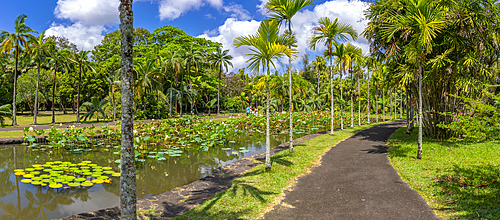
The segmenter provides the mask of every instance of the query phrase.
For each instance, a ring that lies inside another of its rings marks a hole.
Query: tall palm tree
[[[195,49],[191,46],[192,47],[184,52],[184,56],[187,74],[188,74],[189,85],[189,89],[192,89],[191,71],[194,71],[195,75],[197,75],[200,66],[200,62],[204,60],[205,58],[204,53],[205,52],[199,49]],[[191,116],[193,113],[193,105],[191,102]]]
[[[288,26],[288,35],[293,39],[292,24],[291,20],[295,14],[305,7],[314,4],[312,0],[269,0],[265,6],[271,13],[266,19],[277,21],[279,24],[284,23]],[[289,123],[290,127],[289,136],[289,144],[290,152],[293,152],[293,121],[292,114],[293,110],[292,99],[292,68],[291,63],[292,61],[292,57],[289,57],[289,66],[288,70],[289,78]],[[291,49],[291,44],[288,48]]]
[[[34,107],[33,125],[37,124],[38,102],[39,84],[41,65],[41,64],[47,57],[49,50],[49,48],[54,46],[54,42],[50,39],[45,39],[45,31],[43,31],[36,39],[36,40],[31,42],[33,50],[32,51],[32,55],[34,58],[37,64],[37,71],[38,69],[36,84],[35,102]]]
[[[317,73],[317,80],[318,78],[317,85],[317,94],[321,93],[320,92],[320,78],[321,74],[324,70],[326,67],[326,61],[324,57],[322,56],[316,56],[315,61],[312,62],[313,66]]]
[[[121,98],[122,108],[121,143],[121,158],[120,169],[122,173],[120,180],[120,201],[121,219],[128,220],[137,219],[136,206],[137,199],[136,194],[136,182],[133,137],[133,53],[133,19],[132,0],[121,0],[119,8],[120,14],[121,51]]]
[[[237,48],[243,46],[250,46],[253,53],[249,54],[253,56],[246,62],[250,62],[249,67],[250,71],[259,72],[262,66],[262,70],[267,72],[265,77],[269,77],[270,73],[270,64],[275,67],[273,60],[286,56],[291,57],[296,53],[296,49],[291,49],[287,46],[295,44],[295,39],[290,37],[290,35],[279,35],[279,25],[274,21],[265,20],[261,22],[256,34],[255,35],[241,36],[235,39],[234,44]],[[270,157],[270,138],[269,115],[269,79],[267,79],[267,94],[266,117],[266,150],[265,169],[269,172],[271,168]]]
[[[169,91],[170,95],[169,100],[169,117],[172,117],[173,93],[173,86],[174,78],[175,76],[180,74],[182,69],[182,67],[184,64],[184,60],[181,51],[172,52],[168,51],[162,53],[161,60],[162,66],[164,69],[166,75],[166,72],[170,72],[170,86]]]
[[[219,70],[218,75],[218,86],[217,107],[217,115],[221,114],[220,113],[220,102],[219,104],[220,98],[220,93],[221,75],[224,68],[225,68],[227,72],[228,68],[228,66],[234,67],[230,60],[234,57],[228,54],[230,50],[225,50],[223,51],[219,48],[217,48],[212,55],[213,65]]]
[[[348,40],[349,35],[353,40],[357,39],[358,34],[350,24],[339,23],[337,18],[332,21],[327,17],[323,17],[318,20],[318,26],[313,28],[314,33],[313,37],[309,41],[309,47],[314,50],[317,44],[322,42],[327,48],[327,54],[330,58],[330,77],[331,99],[331,130],[330,134],[333,135],[334,133],[333,120],[334,120],[333,113],[333,64],[332,58],[334,55],[334,46],[337,45],[339,40],[344,41]],[[342,102],[341,104],[341,115],[342,113]],[[341,127],[343,128],[343,123],[341,123]]]
[[[53,87],[52,92],[52,121],[51,123],[55,124],[55,91],[58,66],[58,64],[63,67],[68,67],[67,63],[68,63],[71,53],[70,49],[66,48],[59,50],[54,46],[49,50],[49,59],[53,61],[54,67]]]
[[[359,65],[362,61],[362,52],[361,48],[355,46],[349,43],[347,44],[346,45],[346,51],[347,61],[346,63],[348,64],[349,70],[351,76],[350,89],[351,109],[351,122],[350,127],[353,127],[354,120],[353,113],[353,107],[354,103],[353,96],[354,95],[353,88],[353,84],[355,72],[354,70],[356,65]]]
[[[21,51],[24,46],[29,53],[29,46],[28,41],[34,41],[36,39],[32,33],[37,33],[25,24],[25,21],[27,17],[24,13],[16,17],[14,24],[14,32],[10,33],[10,32],[4,30],[0,31],[0,36],[1,50],[7,53],[11,53],[14,48],[15,65],[14,72],[14,78],[13,101],[12,110],[13,114],[12,119],[12,126],[17,125],[16,116],[16,93],[17,83],[18,61],[20,49]]]
[[[91,61],[88,56],[89,52],[90,51],[81,51],[78,53],[74,53],[72,54],[72,58],[70,58],[70,60],[78,64],[79,69],[78,84],[77,106],[77,112],[76,118],[77,116],[77,121],[75,122],[80,122],[80,116],[79,111],[80,103],[81,83],[81,79],[82,67],[85,68],[85,67],[89,69],[94,72],[96,72],[95,71],[91,64]]]
[[[344,123],[343,116],[343,84],[342,80],[344,75],[346,75],[346,67],[348,67],[350,62],[350,57],[348,52],[346,48],[346,44],[342,43],[343,44],[334,44],[334,52],[333,52],[336,57],[336,62],[335,62],[338,67],[339,71],[340,89],[340,113],[341,111],[340,117],[341,115],[340,126],[341,130],[343,130]],[[333,108],[333,103],[332,106]]]
[[[432,51],[433,40],[445,25],[446,17],[444,7],[431,0],[401,0],[405,6],[404,8],[405,14],[392,14],[389,18],[389,23],[383,24],[383,36],[390,42],[396,33],[400,34],[409,39],[408,47],[404,47],[409,51],[415,51],[415,53],[419,62],[419,117],[419,126],[418,143],[417,160],[422,158],[422,108],[422,79],[425,69],[425,56]]]
[[[367,108],[368,124],[370,124],[370,69],[374,67],[375,63],[375,58],[372,56],[367,56],[365,62],[367,70],[367,102],[368,100]]]

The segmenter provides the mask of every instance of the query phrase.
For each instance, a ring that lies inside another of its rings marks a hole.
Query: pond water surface
[[[51,149],[44,151],[34,151],[24,145],[5,145],[0,147],[0,219],[45,219],[60,218],[84,212],[94,211],[119,205],[119,177],[110,177],[113,181],[109,183],[97,184],[89,188],[63,188],[55,189],[20,182],[23,177],[14,175],[14,170],[28,168],[35,164],[43,164],[50,161],[65,161],[75,163],[83,161],[91,161],[95,165],[112,167],[114,171],[119,171],[119,164],[115,162],[120,156],[113,153],[121,149],[107,148],[96,148],[92,151],[79,154],[70,153],[62,150],[50,153]],[[185,185],[211,174],[216,169],[248,156],[261,152],[265,149],[265,135],[257,133],[251,136],[242,135],[234,140],[239,140],[235,143],[230,143],[209,148],[208,151],[199,151],[197,146],[191,146],[191,149],[184,149],[184,153],[179,157],[170,157],[165,160],[148,159],[144,162],[136,162],[137,194],[138,199],[163,193],[171,190],[176,187]],[[271,148],[287,141],[288,134],[271,136]],[[250,151],[243,153],[232,153],[244,148]],[[306,133],[294,134],[295,139]],[[222,148],[230,148],[234,150],[222,150]]]

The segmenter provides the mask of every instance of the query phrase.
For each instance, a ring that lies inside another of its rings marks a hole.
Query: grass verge
[[[74,123],[76,120],[76,113],[70,113],[64,114],[61,112],[55,111],[55,118],[56,124],[63,123],[63,124],[68,123]],[[18,125],[13,127],[24,126],[32,126],[33,120],[33,116],[27,113],[21,114],[23,113],[17,113],[16,121]],[[37,125],[51,125],[52,119],[52,111],[40,111],[37,115]],[[3,127],[11,127],[12,122],[12,118],[6,118],[5,122]],[[81,120],[81,123],[97,123],[95,116],[93,118],[86,121]],[[99,122],[101,123],[105,122],[109,122],[112,120],[100,118]],[[87,112],[80,112],[80,116],[81,116]]]
[[[300,176],[308,173],[311,168],[319,164],[322,156],[330,147],[362,130],[375,126],[376,124],[372,124],[359,127],[344,129],[344,131],[336,131],[334,137],[327,134],[307,141],[299,145],[294,147],[294,153],[290,154],[288,150],[282,151],[271,157],[272,169],[269,173],[264,171],[264,164],[260,164],[243,175],[233,180],[229,189],[216,195],[201,205],[174,219],[257,219],[270,210],[277,204],[284,195],[283,190],[291,187],[295,184],[295,180]]]
[[[393,166],[405,182],[413,189],[419,192],[441,219],[500,219],[500,183],[500,142],[469,143],[445,141],[440,141],[428,139],[423,139],[423,157],[420,161],[416,159],[417,149],[417,131],[409,135],[404,134],[405,129],[403,128],[395,132],[389,141],[389,158]]]

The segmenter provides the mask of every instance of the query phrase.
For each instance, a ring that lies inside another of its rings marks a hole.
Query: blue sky
[[[164,25],[170,25],[178,27],[183,30],[189,35],[203,37],[223,43],[225,49],[229,49],[234,58],[233,63],[236,68],[241,68],[245,66],[247,48],[233,48],[232,43],[235,37],[254,33],[260,21],[265,18],[265,11],[261,9],[267,0],[238,0],[234,1],[224,0],[143,0],[134,2],[134,27],[143,27],[151,31]],[[105,34],[117,29],[119,20],[118,11],[119,0],[2,0],[0,11],[0,30],[13,31],[14,20],[17,15],[24,13],[28,16],[25,23],[38,32],[46,30],[47,35],[60,35],[64,36],[77,45],[79,49],[90,50],[96,45],[100,43]],[[306,41],[312,34],[311,29],[319,17],[327,16],[333,19],[338,17],[340,22],[351,23],[360,34],[363,30],[366,22],[359,22],[363,16],[363,10],[367,7],[365,3],[356,1],[338,0],[315,0],[315,6],[308,6],[297,15],[292,22],[299,41],[299,57],[305,53],[313,55],[319,53],[307,49]],[[366,39],[361,37],[354,43],[366,52],[368,48]],[[298,66],[300,58],[293,62]],[[318,51],[324,48],[319,47]]]

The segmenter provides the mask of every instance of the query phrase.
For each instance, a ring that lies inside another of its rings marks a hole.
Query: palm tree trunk
[[[81,70],[82,72],[81,64],[79,64],[79,72],[78,89],[77,102],[76,117],[77,117],[76,122],[80,122],[79,112],[79,108],[81,88]]]
[[[418,140],[418,144],[417,159],[421,159],[422,157],[422,128],[423,130],[422,123],[422,83],[423,67],[422,65],[423,61],[421,61],[419,67],[419,107],[418,105],[419,111],[418,118],[419,118],[418,122],[419,126]]]
[[[370,74],[369,76],[370,72],[370,68],[368,66],[367,79],[367,102],[368,100],[367,108],[368,124],[370,124],[370,86],[369,88],[370,82]]]
[[[377,124],[379,122],[378,107],[378,89],[376,86],[375,96],[375,100],[376,98],[375,102],[376,116],[376,120]]]
[[[121,142],[121,162],[120,166],[121,170],[120,187],[120,199],[121,219],[137,219],[136,206],[136,183],[133,138],[133,86],[133,58],[132,54],[133,50],[133,19],[132,0],[121,0],[119,9],[120,13],[121,29],[121,83],[122,87],[121,94],[122,107]]]
[[[353,125],[353,120],[354,122],[353,113],[353,71],[350,69],[351,80],[350,85],[351,83],[350,88],[351,86],[350,91],[350,97],[351,101],[350,106],[351,107],[350,110],[351,110],[350,114],[351,122],[350,126],[352,129]]]
[[[317,95],[319,95],[320,87],[320,72],[318,69],[318,76],[317,91]]]
[[[382,121],[385,121],[386,116],[385,111],[385,88],[383,88],[383,93],[382,91],[383,96],[382,99],[383,97],[382,103],[383,101],[382,106],[383,114]]]
[[[170,101],[169,110],[169,116],[171,119],[172,115],[172,105],[173,93],[172,95],[173,91],[172,93],[173,85],[173,72],[171,76],[170,91],[170,98],[169,103]]]
[[[361,126],[361,118],[360,111],[361,113],[360,104],[361,104],[360,97],[360,85],[359,74],[357,78],[358,83],[357,81],[358,89],[358,96],[357,94],[358,102],[358,126]]]
[[[112,94],[113,110],[113,121],[115,121],[116,117],[116,110],[115,95],[115,87],[113,83],[112,85]]]
[[[55,66],[54,73],[53,84],[52,99],[53,97],[52,102],[52,124],[56,123],[55,122],[55,89],[56,77],[57,63],[56,61]]]
[[[400,92],[400,118],[403,119],[403,92],[401,87]]]
[[[392,117],[393,115],[392,114],[393,110],[392,112],[393,108],[393,101],[392,97],[393,98],[391,90],[389,89],[389,98],[390,104],[389,102],[390,106],[389,112],[390,114],[390,120],[394,119]]]
[[[266,144],[265,169],[266,171],[270,171],[271,170],[270,153],[270,135],[269,110],[270,103],[269,102],[269,93],[270,95],[269,86],[269,80],[268,78],[270,74],[269,65],[269,61],[267,61],[267,68],[266,83],[266,87],[267,93],[266,91],[267,98],[266,103],[267,101],[266,108]]]
[[[343,132],[343,125],[344,127],[343,120],[343,93],[342,95],[343,91],[342,75],[343,77],[342,72],[343,71],[339,71],[341,72],[340,77],[340,104],[341,120],[341,129]],[[344,72],[345,74],[345,69]],[[344,69],[343,67],[342,69]]]
[[[293,153],[293,121],[292,117],[293,117],[292,113],[293,109],[292,100],[292,74],[291,67],[292,69],[291,62],[291,57],[289,57],[289,124],[290,128],[289,135],[289,143],[290,153]],[[291,20],[288,21],[289,27],[289,33],[292,38],[291,21]],[[289,49],[291,49],[291,46],[289,46]]]
[[[220,91],[221,77],[222,65],[221,63],[220,70],[218,78],[218,88],[217,103],[217,115],[220,115],[220,107],[219,103],[220,95]]]
[[[40,60],[38,60],[38,64],[37,69],[38,69],[36,85],[36,90],[35,99],[34,110],[33,125],[36,125],[37,123],[38,104],[38,99],[39,85],[40,71],[41,63],[40,65]]]
[[[331,126],[330,135],[334,135],[334,118],[333,109],[334,105],[333,90],[333,68],[332,57],[330,54],[330,87],[331,93],[330,97],[331,101],[331,109],[330,107],[331,113]]]
[[[406,120],[407,118],[406,123],[406,132],[408,135],[410,131],[409,130],[409,123],[410,125],[409,119],[408,104],[408,86],[406,86],[405,97],[406,95]]]
[[[16,99],[17,83],[17,79],[18,61],[18,50],[19,48],[16,44],[15,61],[14,79],[13,100],[13,104],[12,109],[13,107],[12,127],[13,126],[17,125],[16,114]]]

